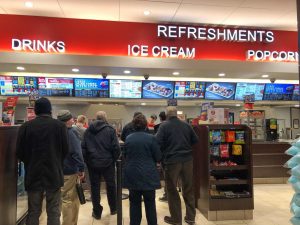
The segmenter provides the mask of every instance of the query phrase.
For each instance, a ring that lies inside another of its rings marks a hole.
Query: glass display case
[[[22,162],[18,162],[18,167],[17,188],[17,216],[16,220],[18,225],[22,220],[23,220],[27,213],[28,209],[27,193],[26,193],[24,184],[25,180],[24,181],[25,177],[24,163]]]
[[[244,111],[240,111],[240,124],[243,124],[249,126],[252,132],[252,140],[265,140],[265,111],[263,110],[242,110]]]

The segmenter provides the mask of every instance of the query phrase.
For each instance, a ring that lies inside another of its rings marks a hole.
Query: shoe
[[[115,211],[111,211],[111,215],[116,215],[117,214],[117,210],[113,210]]]
[[[92,214],[92,218],[93,216],[96,220],[100,220],[101,219],[101,215],[97,215],[97,214],[93,212]]]
[[[171,217],[167,216],[164,217],[164,222],[168,224],[175,225],[182,225],[182,223],[180,222],[175,222]]]
[[[195,221],[193,220],[187,219],[187,217],[185,217],[184,220],[187,224],[191,225],[195,225]]]
[[[166,195],[164,195],[158,199],[160,200],[158,201],[164,202],[168,202],[168,199]]]
[[[100,212],[99,213],[95,213],[94,209],[93,211],[92,216],[93,217],[98,220],[102,219],[101,218],[102,213],[103,209],[103,208],[100,204]]]

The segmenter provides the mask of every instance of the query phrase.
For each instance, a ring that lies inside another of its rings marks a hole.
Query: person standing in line
[[[118,158],[120,154],[120,148],[118,140],[115,129],[107,123],[107,117],[105,111],[98,111],[96,114],[96,121],[90,124],[89,128],[86,130],[82,144],[83,155],[85,160],[88,167],[90,178],[92,197],[93,210],[92,215],[95,219],[101,219],[103,208],[100,203],[100,179],[102,175],[106,183],[107,192],[107,196],[111,215],[115,215],[117,211],[116,204],[116,194],[115,171],[115,163]]]
[[[147,125],[147,121],[144,115],[138,114],[132,121],[135,132],[131,134],[126,138],[125,145],[125,149],[124,153],[126,158],[124,172],[124,187],[129,189],[130,211],[130,225],[140,225],[142,216],[141,202],[143,197],[145,205],[146,215],[148,225],[157,225],[157,218],[155,200],[155,190],[160,188],[160,180],[158,171],[155,164],[161,161],[161,152],[155,136],[152,135],[145,132]]]
[[[192,146],[198,142],[198,138],[190,125],[182,121],[177,118],[177,111],[176,107],[170,106],[167,109],[167,121],[160,125],[158,132],[156,136],[161,147],[163,155],[163,162],[165,166],[165,179],[167,187],[168,201],[170,216],[165,216],[164,221],[169,224],[178,225],[182,225],[182,221],[181,202],[179,194],[176,187],[180,176],[182,183],[182,192],[186,207],[186,214],[184,220],[187,224],[194,225],[195,223],[195,217],[196,213],[195,206],[195,201],[193,183],[193,165]]]
[[[75,125],[74,123],[72,127],[78,132],[80,140],[81,141],[83,140],[84,132],[85,132],[87,128],[85,127],[87,122],[87,117],[83,115],[80,115],[77,117],[77,121]]]
[[[63,161],[68,152],[68,140],[67,129],[64,123],[52,118],[52,109],[50,101],[46,98],[40,98],[35,103],[34,110],[36,115],[35,119],[25,122],[19,129],[17,140],[17,157],[24,162],[25,168],[25,186],[28,196],[28,214],[26,220],[26,225],[39,225],[39,218],[42,211],[42,204],[44,195],[45,193],[46,199],[47,225],[60,225],[60,219],[61,211],[60,207],[61,197],[61,188],[64,184],[63,171]]]
[[[155,125],[154,128],[154,133],[156,134],[158,131],[159,127],[162,123],[166,121],[167,118],[166,115],[165,111],[161,111],[159,114],[160,123]]]
[[[58,112],[57,119],[65,123],[66,127],[68,128],[69,146],[69,152],[66,157],[64,161],[64,166],[63,170],[64,174],[64,185],[61,190],[62,190],[62,213],[63,217],[62,221],[62,225],[77,225],[80,204],[76,188],[77,179],[83,179],[84,175],[84,164],[80,140],[77,135],[76,131],[72,127],[74,120],[69,110],[62,110]]]
[[[127,123],[122,130],[121,135],[121,139],[124,143],[125,141],[127,136],[134,132],[135,131],[133,125],[132,121],[128,123]],[[135,112],[133,116],[133,120],[136,116],[143,113],[140,112]]]

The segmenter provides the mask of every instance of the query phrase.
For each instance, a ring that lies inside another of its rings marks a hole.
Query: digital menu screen
[[[294,85],[292,84],[277,84],[269,83],[265,85],[265,90],[263,99],[266,100],[292,100]]]
[[[49,78],[39,77],[38,80],[39,95],[42,96],[72,96],[73,84],[74,83],[73,78]]]
[[[208,82],[207,84],[206,82],[205,99],[212,100],[232,100],[234,99],[235,89],[235,83],[216,82]]]
[[[0,83],[1,95],[11,96],[12,95],[24,96],[29,95],[30,91],[37,90],[37,79],[36,77],[12,76],[1,76],[0,79]]]
[[[110,97],[113,98],[141,98],[142,81],[126,80],[110,80]]]
[[[299,84],[294,84],[294,87],[292,100],[296,101],[300,101],[300,95]]]
[[[265,84],[253,83],[237,83],[235,96],[235,100],[244,100],[245,96],[254,94],[255,100],[255,101],[259,101],[263,100],[263,97]]]
[[[109,96],[109,80],[107,79],[100,79],[80,78],[75,78],[74,81],[75,97],[91,97],[108,98]]]
[[[194,81],[176,81],[175,84],[175,89],[174,98],[204,98],[205,90],[205,84],[204,82]]]
[[[143,93],[142,91],[143,98],[150,99],[166,99],[173,98],[174,92],[174,82],[170,81],[154,81],[144,80],[143,83]]]

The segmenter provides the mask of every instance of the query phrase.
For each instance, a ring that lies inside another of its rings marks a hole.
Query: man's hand
[[[79,179],[82,180],[83,180],[85,175],[84,172],[79,172],[78,175]]]

